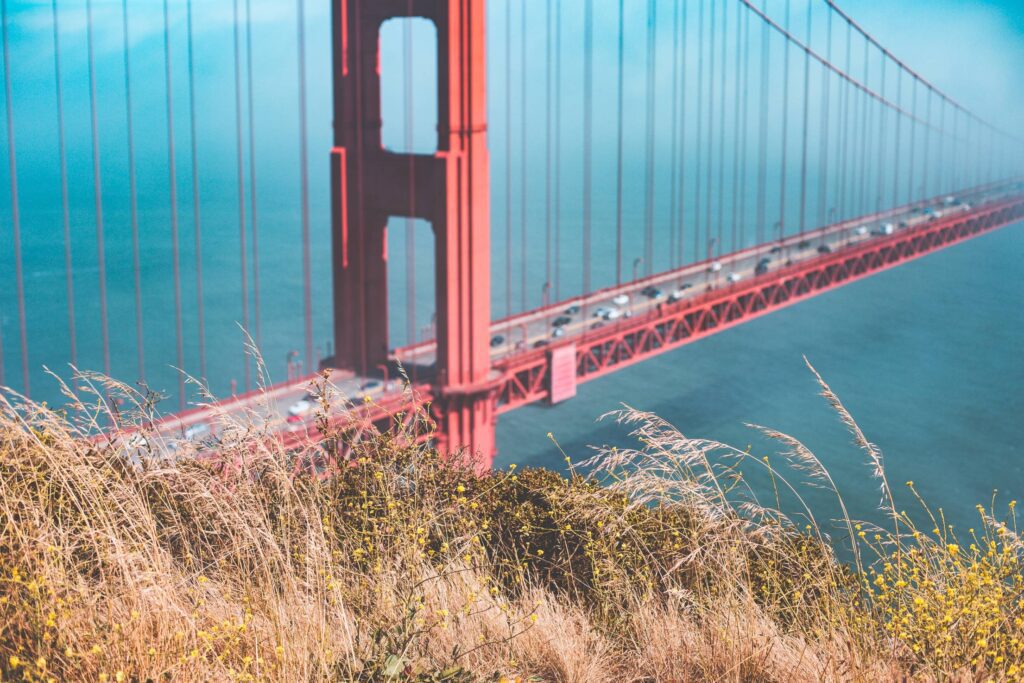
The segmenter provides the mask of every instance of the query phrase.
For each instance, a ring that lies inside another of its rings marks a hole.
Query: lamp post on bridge
[[[636,257],[633,261],[633,281],[635,285],[638,279],[638,267],[643,263],[644,259],[641,257]]]

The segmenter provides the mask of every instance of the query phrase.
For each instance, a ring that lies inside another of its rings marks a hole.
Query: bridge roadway
[[[668,303],[683,302],[742,287],[755,276],[761,263],[761,275],[784,268],[830,258],[875,240],[891,239],[884,226],[890,225],[893,236],[959,213],[970,213],[1024,193],[1024,180],[981,187],[956,195],[952,202],[943,197],[810,231],[661,273],[496,321],[492,325],[492,358],[497,368],[511,367],[513,359],[541,348],[553,348],[593,334],[603,327],[621,326],[632,318],[649,317]],[[311,393],[316,375],[309,375],[162,418],[148,438],[154,448],[183,438],[201,441],[215,434],[224,417],[244,420],[281,434],[286,444],[312,430],[316,405]],[[369,421],[400,410],[408,405],[404,381],[392,377],[361,377],[345,370],[328,370],[326,379],[334,388],[331,412],[339,414],[363,413]],[[414,392],[421,401],[430,400],[429,378],[437,348],[433,340],[395,350],[393,356],[413,379]]]

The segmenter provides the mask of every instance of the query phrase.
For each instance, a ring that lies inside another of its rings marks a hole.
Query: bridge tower
[[[494,449],[496,379],[492,372],[489,350],[490,302],[489,167],[486,122],[485,0],[333,0],[334,145],[331,152],[333,277],[335,365],[365,375],[388,361],[386,222],[391,215],[428,220],[434,233],[437,328],[437,355],[434,400],[442,449],[469,448],[489,465]],[[434,154],[399,154],[383,150],[381,136],[380,27],[387,19],[421,17],[436,25],[438,53],[438,145]]]

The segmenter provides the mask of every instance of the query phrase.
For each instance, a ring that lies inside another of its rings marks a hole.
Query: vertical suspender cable
[[[527,59],[526,33],[527,29],[527,4],[525,0],[521,3],[520,60],[520,129],[521,133],[520,142],[520,251],[521,258],[520,271],[520,298],[520,311],[527,311],[527,266],[528,258],[527,241],[528,235],[527,230],[528,222],[527,209],[528,205],[527,164],[528,137],[527,132],[527,91],[526,87]]]
[[[712,257],[713,246],[711,234],[712,230],[712,198],[713,184],[711,180],[713,176],[714,142],[714,123],[713,110],[715,98],[715,72],[716,38],[715,32],[716,22],[716,3],[712,0],[710,9],[709,28],[709,51],[708,95],[707,116],[708,120],[707,143],[706,191],[705,198],[706,209],[705,236],[705,247],[708,259]]]
[[[236,167],[238,191],[241,291],[242,317],[242,327],[245,335],[249,335],[249,313],[247,263],[246,216],[245,205],[245,185],[243,153],[241,74],[239,28],[239,0],[233,0],[233,35],[235,90],[236,156]],[[250,360],[246,340],[243,344],[244,386],[247,393],[251,388]]]
[[[740,118],[741,84],[741,48],[744,38],[742,31],[742,19],[741,12],[737,8],[736,19],[736,39],[733,81],[734,85],[733,96],[733,134],[732,139],[733,145],[732,176],[731,241],[730,252],[737,252],[738,228],[739,172],[739,159],[741,131]]]
[[[205,337],[205,319],[202,266],[201,211],[199,193],[198,160],[197,149],[194,62],[193,41],[192,0],[187,0],[186,6],[187,12],[188,87],[189,91],[189,107],[192,199],[193,211],[196,282],[199,363],[201,379],[204,383],[207,379]],[[304,86],[300,80],[300,88]]]
[[[958,136],[958,113],[956,108],[953,108],[952,115],[951,156],[950,164],[952,171],[952,181],[953,189],[958,191],[962,189],[960,183],[960,177],[958,165],[958,145],[959,141]]]
[[[877,181],[876,212],[880,213],[882,210],[882,199],[884,187],[885,171],[885,164],[883,163],[886,138],[886,123],[888,118],[886,109],[883,104],[879,103],[878,107],[879,113],[879,118],[878,127],[879,131],[877,153],[877,170],[876,168]],[[880,83],[880,93],[884,98],[885,92],[886,59],[884,53],[881,60]]]
[[[93,188],[95,208],[99,289],[99,298],[104,365],[104,373],[109,376],[111,371],[110,359],[109,328],[107,310],[107,303],[102,186],[98,132],[98,122],[96,100],[96,86],[94,57],[92,7],[92,0],[86,0],[88,65],[89,80],[93,178]]]
[[[911,95],[912,101],[911,105],[910,142],[908,180],[908,203],[915,203],[914,174],[915,166],[914,162],[917,132],[917,119],[916,115],[917,95],[917,77],[912,79]]]
[[[680,13],[680,32],[681,36],[680,55],[680,142],[678,152],[678,163],[679,169],[678,192],[679,197],[677,225],[679,233],[677,243],[678,253],[676,263],[681,267],[684,262],[685,247],[684,242],[685,237],[686,175],[686,101],[687,97],[686,78],[688,61],[687,56],[687,32],[688,28],[687,19],[687,11],[688,3],[684,0],[680,0],[681,4]]]
[[[249,168],[250,194],[250,208],[252,232],[253,294],[255,337],[257,348],[261,348],[261,317],[259,241],[257,205],[257,191],[255,141],[252,62],[252,41],[251,0],[246,0],[246,61],[247,83],[248,126]]]
[[[672,23],[673,35],[671,68],[672,94],[671,100],[670,155],[670,175],[669,184],[670,190],[669,221],[669,248],[668,253],[669,268],[676,268],[676,228],[675,221],[677,201],[677,191],[676,180],[678,173],[678,160],[676,152],[678,141],[679,53],[679,0],[673,0],[673,19]]]
[[[623,209],[622,205],[623,195],[623,146],[624,74],[624,0],[619,0],[618,5],[617,99],[616,169],[616,284],[620,285],[622,281]]]
[[[867,147],[868,121],[870,109],[870,99],[866,92],[861,95],[861,140],[860,163],[860,176],[858,210],[862,215],[868,214],[866,188],[868,157]],[[864,83],[867,84],[869,80],[869,43],[865,40],[864,53]]]
[[[165,71],[169,174],[169,189],[173,267],[176,335],[176,350],[178,386],[178,400],[179,410],[184,410],[185,400],[182,312],[177,197],[176,162],[174,130],[172,73],[168,0],[163,1]]]
[[[552,4],[554,0],[547,0],[546,5],[545,77],[545,231],[545,274],[544,287],[545,299],[542,303],[546,306],[549,302],[550,290],[552,283],[552,168],[552,77]]]
[[[901,140],[901,125],[903,116],[900,112],[896,112],[896,122],[894,148],[895,150],[892,206],[895,207],[899,206],[899,193],[900,179],[902,175],[900,171],[900,163],[902,159]],[[902,107],[902,75],[903,69],[897,66],[896,106]]]
[[[698,15],[698,66],[697,70],[698,76],[697,90],[698,100],[696,104],[697,116],[695,141],[696,145],[695,171],[694,216],[694,260],[699,259],[701,253],[700,248],[701,200],[703,171],[702,166],[703,141],[702,134],[703,130],[704,74],[704,28],[705,0],[700,0]]]
[[[52,0],[53,39],[56,93],[56,105],[58,129],[58,142],[60,162],[60,172],[63,230],[65,275],[68,316],[68,330],[70,357],[72,366],[77,365],[77,349],[72,261],[67,160],[60,57],[57,0]],[[0,376],[2,376],[2,357],[0,357]]]
[[[505,254],[506,316],[510,316],[512,312],[512,184],[512,130],[511,107],[512,96],[511,41],[511,2],[505,2],[505,110],[505,217],[506,233]]]
[[[850,216],[850,210],[848,205],[849,185],[849,180],[852,175],[849,151],[850,104],[851,86],[841,83],[842,140],[840,151],[839,179],[837,204],[840,208],[841,217],[845,219]],[[852,65],[852,26],[848,21],[846,36],[845,73],[850,74]]]
[[[756,235],[756,243],[760,245],[765,243],[766,191],[768,109],[769,103],[768,95],[770,48],[768,23],[762,23],[762,28],[760,44],[761,50],[761,75],[759,111],[760,113],[759,130],[757,184]]]
[[[127,144],[131,231],[132,239],[132,257],[137,357],[138,379],[145,381],[144,344],[141,287],[141,274],[136,175],[130,57],[129,25],[127,0],[122,0],[123,55],[125,86]]]
[[[922,200],[929,196],[928,186],[928,179],[930,136],[932,124],[931,119],[931,89],[929,86],[925,92],[925,117],[922,170]]]
[[[593,80],[593,0],[584,0],[584,51],[583,116],[583,248],[583,294],[589,294],[591,282],[591,229],[592,155],[592,104]]]
[[[806,230],[807,200],[807,167],[808,145],[809,115],[810,58],[809,49],[805,47],[803,101],[803,113],[802,117],[803,125],[801,149],[801,177],[799,227],[801,238]],[[807,21],[807,45],[810,46],[812,23],[812,4],[808,2]]]
[[[939,175],[938,184],[940,193],[945,194],[948,186],[945,178],[947,171],[944,164],[945,150],[945,142],[944,137],[946,136],[945,123],[946,102],[940,98],[939,103],[940,110],[939,115],[939,142],[937,146],[937,151],[938,157],[937,166],[939,170]]]
[[[725,185],[725,145],[726,120],[727,63],[728,8],[731,3],[724,3],[722,7],[721,26],[720,80],[719,95],[719,116],[720,120],[718,142],[718,168],[717,183],[718,197],[716,213],[717,229],[717,253],[721,254],[724,250],[725,246],[723,235],[725,221],[724,200],[726,190]]]
[[[740,197],[739,218],[739,248],[746,243],[747,180],[748,176],[747,163],[749,99],[748,97],[749,81],[750,49],[750,12],[746,10],[743,14],[743,33],[741,39],[741,43],[743,47],[742,65],[742,84],[740,89],[742,117],[740,140],[741,156],[739,164],[740,170],[739,193]]]
[[[788,139],[789,76],[789,40],[785,39],[783,43],[783,79],[781,156],[780,169],[780,204],[778,225],[779,229],[779,241],[782,242],[785,232],[787,173]],[[790,0],[786,0],[785,13],[785,31],[789,34],[791,4]]]
[[[9,53],[7,0],[0,0],[2,28],[6,124],[11,198],[13,243],[15,266],[20,345],[24,396],[30,396],[30,386],[25,301],[21,247],[19,194],[17,176],[12,94]],[[2,361],[0,361],[0,381],[2,381]]]
[[[297,0],[297,21],[299,136],[299,146],[302,248],[304,341],[304,365],[307,372],[314,371],[312,314],[309,191],[306,74],[305,31],[305,0]],[[406,72],[410,72],[410,66],[407,61]]]
[[[647,34],[646,90],[645,135],[645,193],[644,216],[644,271],[647,276],[653,272],[652,265],[654,255],[653,242],[654,208],[654,163],[656,60],[656,6],[656,0],[648,0]]]
[[[831,75],[828,69],[822,66],[822,75],[821,126],[819,154],[818,189],[818,226],[828,225],[830,219],[828,201],[830,116],[831,100],[830,93]],[[826,58],[830,63],[832,59],[832,12],[828,11],[826,15]]]
[[[404,138],[408,177],[407,191],[409,196],[410,210],[405,222],[406,290],[406,344],[415,344],[417,340],[416,319],[416,273],[415,198],[415,158],[413,154],[414,140],[414,97],[412,73],[413,69],[412,0],[406,0],[407,19],[403,23],[403,46],[404,54],[403,85],[405,105]],[[413,363],[413,373],[417,366]]]
[[[562,50],[561,46],[562,28],[562,16],[561,3],[556,1],[555,54],[555,101],[554,105],[555,127],[554,151],[555,155],[555,191],[554,208],[555,212],[554,223],[554,289],[556,302],[561,300],[560,278],[561,250],[561,127],[562,120],[561,111],[561,97],[562,71],[561,64]]]

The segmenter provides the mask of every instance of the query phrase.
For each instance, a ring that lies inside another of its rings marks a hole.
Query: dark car
[[[776,245],[771,248],[770,253],[775,254],[779,254],[782,250],[781,246]]]
[[[362,385],[362,389],[365,391],[366,390],[376,389],[382,385],[382,382],[377,380],[370,380]]]
[[[573,320],[567,316],[560,316],[553,321],[553,326],[558,327],[570,324]]]
[[[533,348],[540,348],[548,345],[549,344],[548,340],[544,339],[540,339],[536,341],[535,341],[533,345]]]
[[[769,269],[770,259],[766,258],[761,258],[757,264],[755,270],[755,275],[761,275],[767,273]]]
[[[832,250],[830,246],[826,244],[823,244],[818,247],[817,252],[820,254],[828,254],[832,252]]]
[[[569,315],[574,315],[579,313],[581,309],[579,305],[570,305],[564,312]]]
[[[802,250],[802,249],[806,249],[810,246],[810,242],[807,240],[801,240],[798,244],[798,248]]]
[[[505,339],[502,335],[496,335],[491,338],[490,343],[490,347],[497,347],[504,343]]]
[[[644,288],[641,292],[643,295],[650,299],[656,299],[660,298],[663,294],[661,290],[653,286],[649,286]]]

